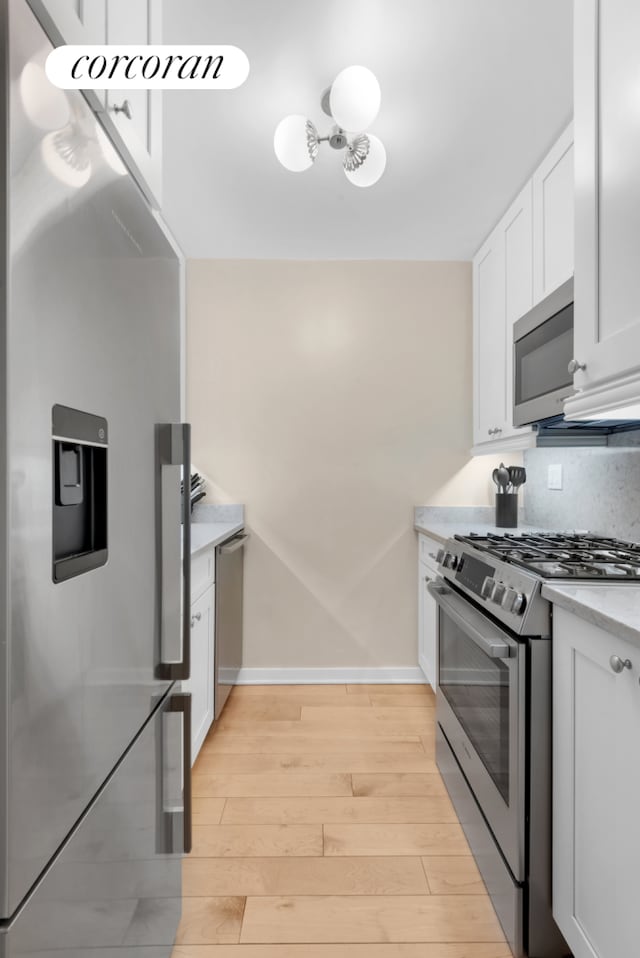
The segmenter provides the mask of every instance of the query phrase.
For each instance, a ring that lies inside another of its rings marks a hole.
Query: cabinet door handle
[[[567,368],[569,373],[574,374],[578,371],[583,371],[587,368],[585,363],[582,363],[576,359],[572,359],[569,363]]]
[[[195,623],[200,621],[202,617],[202,613],[198,612],[191,617],[191,628],[193,628],[195,624]]]
[[[113,112],[117,114],[122,112],[126,118],[130,120],[132,119],[132,114],[130,102],[126,98],[121,105],[114,104],[112,107]]]
[[[609,660],[610,667],[615,673],[620,674],[626,669],[632,669],[632,664],[629,659],[623,659],[617,655],[612,655]]]

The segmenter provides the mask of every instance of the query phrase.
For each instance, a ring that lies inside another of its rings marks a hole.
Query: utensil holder
[[[496,520],[495,525],[499,528],[517,528],[518,522],[518,497],[517,493],[498,493],[495,495],[496,515]]]

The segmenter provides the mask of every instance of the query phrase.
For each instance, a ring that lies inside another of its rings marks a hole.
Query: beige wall
[[[188,415],[193,425],[193,460],[210,480],[209,501],[244,502],[251,533],[245,568],[245,667],[416,666],[416,544],[411,515],[415,504],[490,504],[492,458],[471,460],[471,268],[469,263],[375,262],[191,261],[188,265],[187,348]]]

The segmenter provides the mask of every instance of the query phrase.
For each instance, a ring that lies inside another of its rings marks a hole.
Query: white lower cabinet
[[[554,608],[554,655],[553,702],[554,712],[553,856],[553,914],[575,958],[624,958],[638,953],[638,905],[640,901],[638,866],[640,859],[640,649],[562,609]]]
[[[435,555],[440,545],[436,541],[419,534],[418,591],[418,662],[427,680],[435,692],[436,682],[436,641],[437,619],[437,605],[427,588],[429,582],[436,577],[437,573],[435,561]]]
[[[194,763],[214,719],[214,662],[215,640],[215,550],[211,548],[201,551],[192,557],[191,564],[192,586],[190,615],[191,625],[191,679],[182,682],[184,691],[191,693],[192,699],[192,764]]]

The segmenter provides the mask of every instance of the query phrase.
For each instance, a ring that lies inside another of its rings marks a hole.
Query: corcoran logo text
[[[92,45],[88,46],[66,45],[54,49],[46,60],[46,75],[53,84],[62,89],[167,89],[232,89],[242,85],[249,73],[249,61],[245,53],[237,47],[228,45],[191,45],[187,46],[167,45]]]

